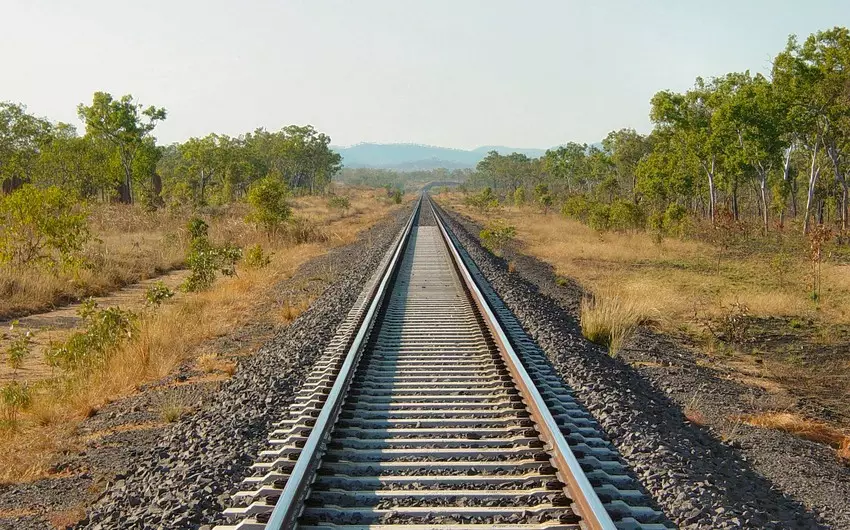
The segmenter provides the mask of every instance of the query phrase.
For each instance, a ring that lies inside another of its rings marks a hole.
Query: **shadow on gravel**
[[[453,212],[446,212],[453,231],[504,303],[512,310],[528,333],[543,348],[556,370],[575,391],[577,399],[584,404],[603,427],[642,483],[671,519],[681,526],[691,528],[829,529],[801,503],[783,493],[775,484],[753,468],[742,451],[723,442],[707,429],[688,423],[679,405],[633,368],[583,338],[576,316],[583,289],[573,281],[556,285],[553,267],[528,256],[511,256],[518,272],[508,273],[506,261],[483,250],[475,236],[480,229],[475,223]]]

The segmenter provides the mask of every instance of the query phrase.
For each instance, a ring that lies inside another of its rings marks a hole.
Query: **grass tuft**
[[[797,414],[786,412],[768,412],[759,414],[747,416],[743,418],[744,423],[756,427],[773,429],[783,431],[811,441],[825,444],[835,447],[837,458],[850,462],[850,436],[839,430],[825,423],[808,419]]]
[[[613,356],[617,354],[632,335],[637,327],[645,320],[645,312],[636,301],[609,291],[601,291],[593,295],[587,295],[582,300],[580,310],[580,321],[583,335],[590,341],[608,348],[609,353]]]

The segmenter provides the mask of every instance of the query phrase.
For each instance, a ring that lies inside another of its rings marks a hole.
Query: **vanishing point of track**
[[[542,355],[493,295],[457,244],[427,195],[423,196],[369,286],[358,301],[278,428],[270,436],[270,449],[263,453],[226,514],[235,520],[232,526],[218,526],[218,530],[343,529],[453,530],[470,529],[666,529],[662,515],[650,508],[595,423],[572,399],[568,387],[550,371]]]

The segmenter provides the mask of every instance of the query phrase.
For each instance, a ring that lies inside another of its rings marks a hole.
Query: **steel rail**
[[[561,481],[566,484],[569,495],[578,508],[577,512],[582,518],[582,523],[590,530],[616,530],[616,526],[590,483],[537,388],[517,355],[488,302],[466,266],[438,211],[429,196],[427,202],[433,213],[456,269],[469,290],[472,300],[479,309],[486,325],[491,332],[506,365],[511,373],[518,388],[525,398],[525,402],[543,440],[548,443],[554,466],[558,469]]]
[[[297,519],[304,507],[303,501],[306,497],[323,453],[323,448],[332,430],[340,411],[368,334],[375,320],[391,279],[398,268],[401,256],[408,242],[412,227],[421,207],[422,197],[420,196],[396,246],[394,254],[387,266],[377,287],[373,293],[369,308],[347,352],[344,362],[286,483],[265,527],[269,530],[289,530],[297,526]]]

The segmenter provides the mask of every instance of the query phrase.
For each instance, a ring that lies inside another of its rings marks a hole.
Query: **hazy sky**
[[[95,90],[134,95],[141,103],[167,107],[169,116],[154,133],[164,143],[215,131],[234,135],[262,126],[273,130],[290,123],[310,123],[330,135],[337,146],[363,142],[410,142],[464,148],[495,144],[517,147],[547,147],[568,141],[595,142],[610,130],[625,127],[649,131],[648,100],[659,89],[688,89],[697,75],[710,76],[737,70],[768,71],[772,57],[783,48],[790,33],[804,37],[817,30],[850,23],[850,0],[579,1],[407,0],[368,1],[112,0],[0,0],[3,29],[0,33],[0,99],[26,103],[30,112],[56,120],[76,122],[76,104],[90,101]]]

